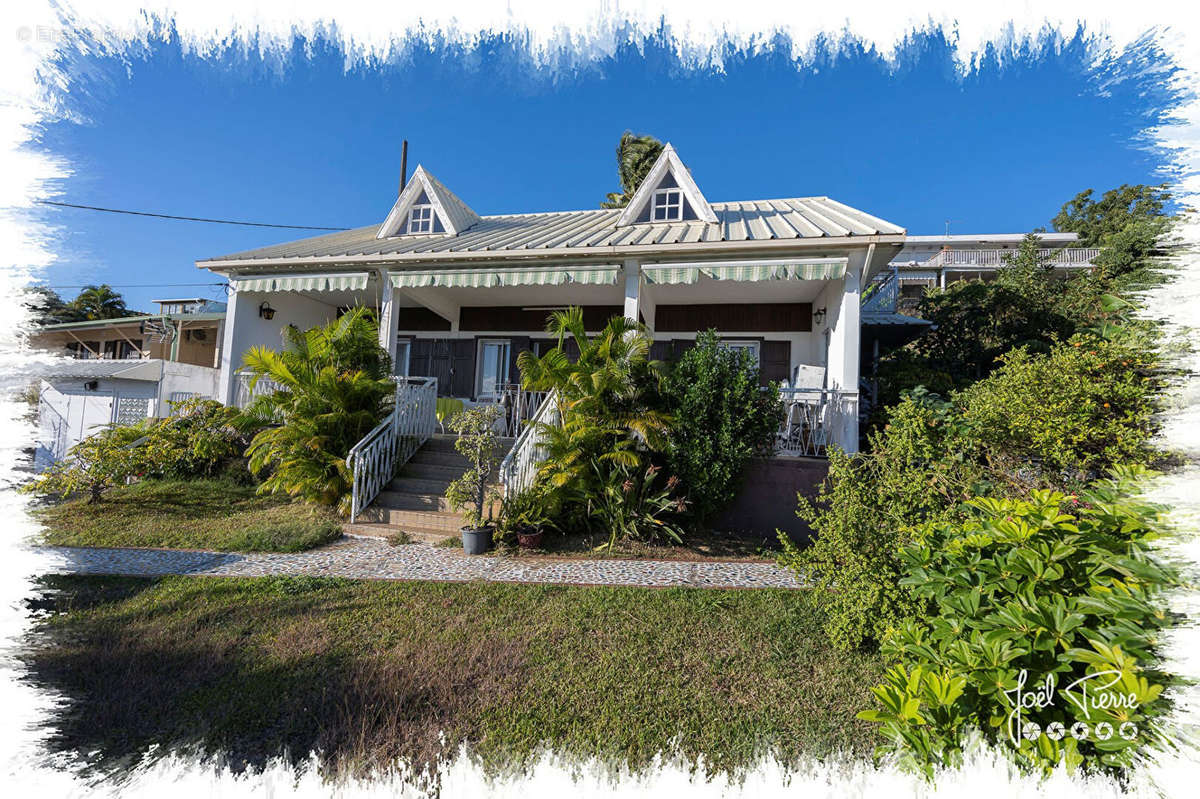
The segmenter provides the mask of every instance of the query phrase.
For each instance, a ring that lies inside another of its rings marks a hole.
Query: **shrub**
[[[1043,354],[1034,354],[1025,349],[1017,349],[1001,357],[1001,366],[991,376],[972,385],[955,397],[965,422],[973,431],[973,435],[992,457],[1006,462],[1011,468],[1029,461],[1042,466],[1056,483],[1101,472],[1121,463],[1147,463],[1155,453],[1149,442],[1156,430],[1153,417],[1161,381],[1154,376],[1155,362],[1148,352],[1089,335],[1079,335]]]
[[[500,449],[495,426],[502,413],[500,406],[494,404],[478,405],[454,415],[449,421],[450,428],[459,435],[454,443],[455,449],[470,461],[470,467],[447,488],[445,495],[454,510],[463,511],[467,527],[480,528],[485,522],[485,505],[487,512],[486,521],[490,524],[492,513],[488,495],[489,484],[498,464]]]
[[[71,448],[66,458],[46,471],[25,489],[36,493],[65,495],[86,492],[92,502],[98,501],[105,490],[132,479],[181,479],[212,476],[232,469],[241,458],[246,447],[245,434],[239,429],[240,415],[238,410],[209,399],[193,398],[175,405],[173,417],[152,418],[135,425],[107,427]]]
[[[595,485],[599,486],[599,492],[586,498],[585,504],[589,520],[595,528],[608,533],[610,540],[596,548],[611,550],[619,540],[657,541],[665,539],[682,544],[682,531],[673,519],[687,510],[685,500],[674,495],[678,480],[674,476],[660,482],[658,478],[661,468],[653,465],[643,469],[632,469],[622,464],[610,469],[598,460],[594,460],[591,465],[596,477]]]
[[[975,727],[992,743],[1012,742],[1005,749],[1023,768],[1047,772],[1061,763],[1072,769],[1121,771],[1149,749],[1166,745],[1160,722],[1171,705],[1159,693],[1177,680],[1160,668],[1159,633],[1177,621],[1162,604],[1163,589],[1179,584],[1177,574],[1152,556],[1146,544],[1160,534],[1158,507],[1131,499],[1136,470],[1125,470],[1076,496],[1037,490],[1024,500],[974,499],[964,520],[928,522],[901,551],[903,585],[921,603],[922,615],[906,620],[884,641],[883,652],[898,663],[873,691],[880,706],[859,716],[880,723],[886,742],[880,752],[899,754],[904,762],[931,775],[936,767],[960,764],[965,733]],[[1028,702],[1042,688],[1045,701]]]
[[[282,386],[280,390],[258,396],[244,411],[244,425],[271,425],[255,435],[247,451],[251,471],[266,476],[259,488],[261,493],[285,494],[315,504],[336,506],[344,512],[349,502],[353,476],[345,461],[350,449],[387,416],[394,391],[388,354],[378,344],[377,325],[370,311],[357,307],[329,324],[302,332],[291,326],[284,330],[286,347],[282,352],[256,347],[245,353],[245,365],[257,378],[270,378]]]
[[[783,413],[777,386],[760,387],[757,367],[748,351],[722,348],[715,330],[700,334],[694,347],[688,350],[672,368],[663,388],[667,408],[673,419],[670,431],[667,460],[670,471],[681,479],[693,517],[701,523],[733,501],[741,484],[743,471],[750,458],[771,453]]]

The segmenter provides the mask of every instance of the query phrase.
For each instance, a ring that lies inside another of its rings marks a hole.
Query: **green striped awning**
[[[702,274],[712,279],[739,282],[752,282],[778,280],[822,280],[839,279],[845,276],[847,258],[808,260],[790,262],[739,264],[731,263],[655,265],[643,266],[642,271],[648,283],[659,284],[689,284],[698,282]]]
[[[325,274],[318,275],[301,274],[270,276],[233,277],[232,281],[236,289],[240,291],[270,292],[289,291],[317,291],[360,290],[367,287],[369,277],[367,272],[355,273]]]
[[[599,266],[601,267],[500,269],[412,270],[393,273],[391,277],[392,284],[399,288],[445,287],[450,288],[487,288],[538,285],[561,285],[571,283],[585,285],[611,285],[617,282],[620,271],[618,266]]]

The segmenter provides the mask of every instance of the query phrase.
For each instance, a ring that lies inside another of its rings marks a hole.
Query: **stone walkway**
[[[185,575],[239,577],[282,575],[334,576],[361,579],[454,581],[461,582],[476,580],[526,583],[663,587],[742,588],[801,588],[793,573],[770,563],[573,559],[560,560],[466,555],[460,549],[442,548],[422,543],[394,546],[381,539],[348,537],[322,548],[294,554],[258,553],[231,553],[125,548],[38,547],[51,561],[50,572],[142,576]]]

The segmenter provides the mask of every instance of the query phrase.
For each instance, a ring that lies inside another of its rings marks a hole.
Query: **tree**
[[[96,320],[118,318],[130,315],[122,296],[116,292],[107,284],[98,285],[90,285],[83,289],[70,305],[83,320]]]
[[[82,317],[77,308],[72,305],[68,305],[54,290],[47,287],[38,286],[28,289],[25,303],[30,309],[33,315],[33,323],[39,325],[50,325],[70,322],[81,321]]]
[[[285,348],[282,352],[255,346],[245,354],[244,363],[257,379],[268,378],[280,384],[281,390],[258,396],[242,415],[247,425],[273,425],[255,435],[247,451],[251,472],[270,474],[259,487],[260,493],[282,493],[316,504],[335,505],[344,511],[350,498],[353,476],[345,463],[349,450],[386,416],[395,390],[390,378],[391,367],[389,354],[378,345],[378,328],[371,311],[357,307],[331,323],[302,332],[292,325],[285,329]]]
[[[661,141],[651,135],[636,135],[627,130],[622,135],[616,150],[619,181],[622,189],[621,193],[609,193],[606,200],[601,203],[601,208],[622,208],[626,207],[661,154],[664,146]]]
[[[701,523],[733,501],[742,482],[743,470],[752,457],[770,454],[783,414],[778,387],[773,385],[766,389],[760,387],[758,367],[749,351],[721,347],[717,331],[710,330],[699,335],[695,346],[687,350],[671,370],[663,388],[669,410],[675,421],[671,428],[668,461],[670,469],[681,479],[694,518]]]
[[[1108,191],[1098,200],[1092,199],[1092,189],[1081,192],[1063,206],[1053,220],[1056,230],[1078,232],[1082,246],[1104,248],[1094,262],[1096,268],[1091,292],[1095,295],[1142,288],[1155,279],[1150,259],[1161,252],[1160,242],[1170,226],[1172,218],[1165,211],[1171,196],[1164,186],[1124,185]]]

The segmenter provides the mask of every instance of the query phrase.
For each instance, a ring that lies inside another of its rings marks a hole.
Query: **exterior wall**
[[[36,347],[64,353],[68,352],[68,346],[80,340],[103,354],[105,342],[131,343],[140,348],[141,358],[171,360],[173,348],[172,342],[151,341],[140,332],[139,325],[133,324],[128,326],[88,329],[73,331],[74,337],[64,331],[49,331],[31,336],[31,344]],[[212,321],[185,323],[183,336],[178,340],[177,359],[181,362],[200,366],[211,367],[217,366],[218,335],[219,324]],[[202,331],[203,340],[193,331]],[[135,353],[128,358],[138,358],[139,354]]]
[[[776,530],[782,530],[796,543],[808,541],[812,534],[808,526],[795,515],[797,494],[815,500],[820,485],[828,476],[828,462],[823,459],[778,457],[751,460],[744,474],[744,484],[733,504],[714,519],[712,525],[714,529],[735,535],[775,540]]]

